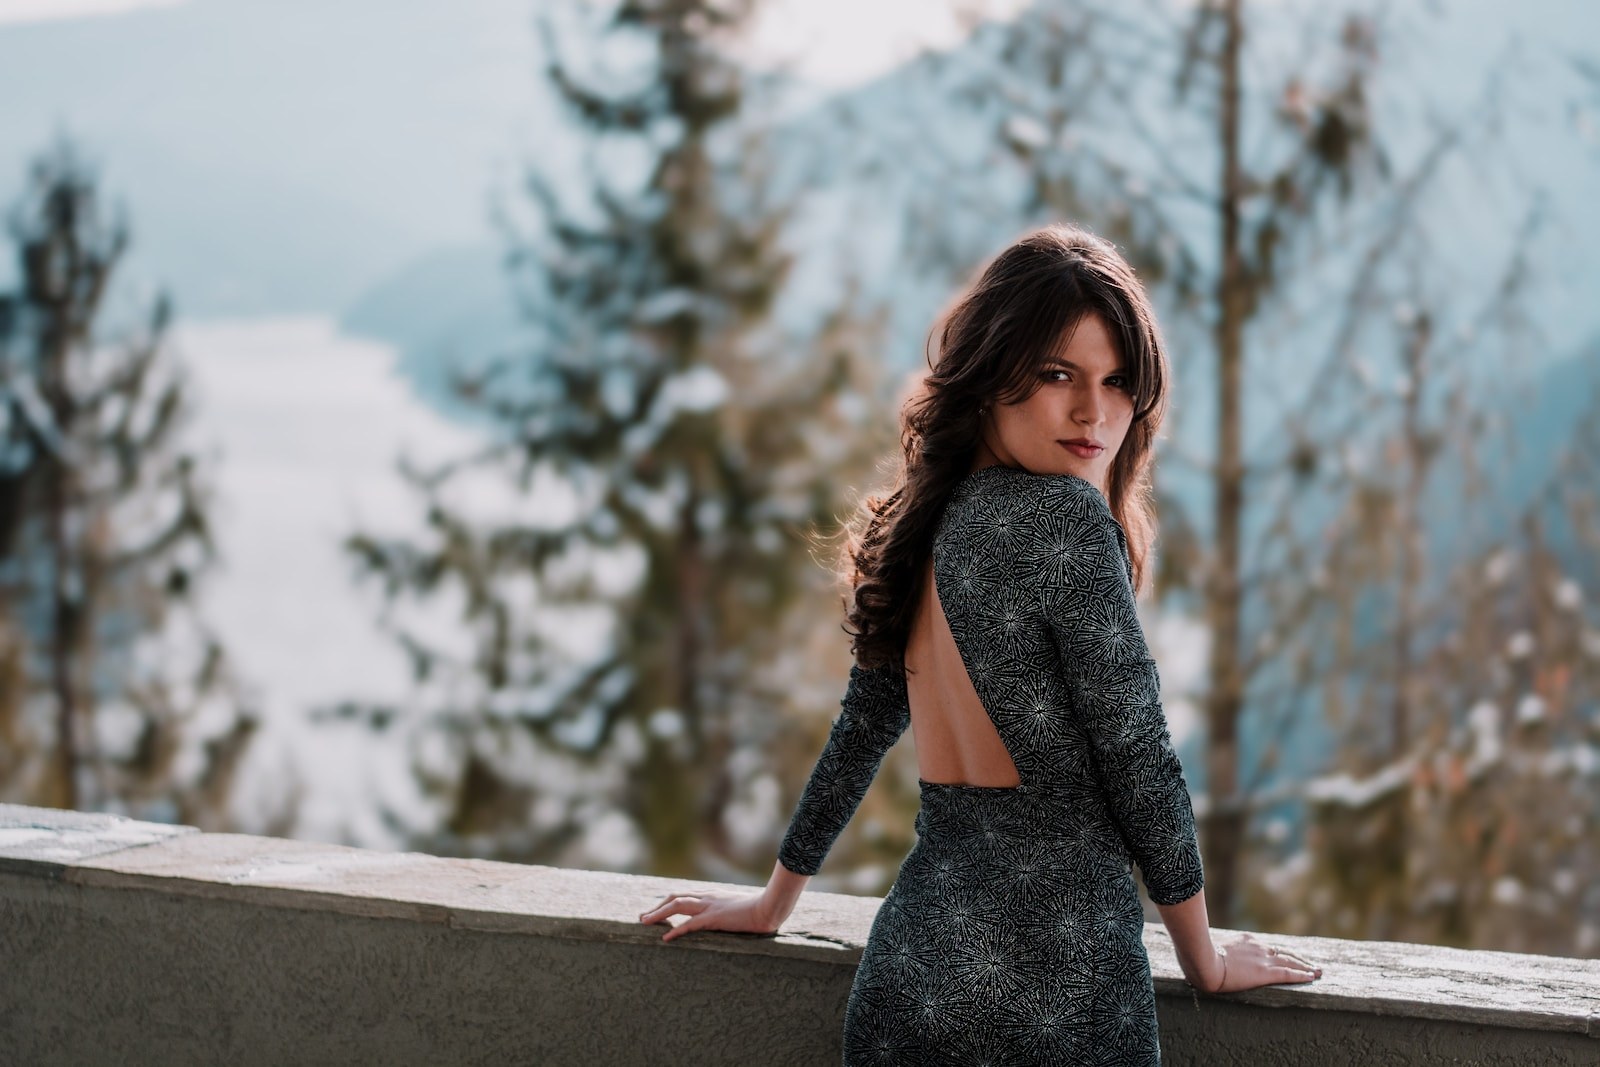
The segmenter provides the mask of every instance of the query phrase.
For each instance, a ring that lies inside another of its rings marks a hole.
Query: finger
[[[680,900],[669,904],[663,905],[641,915],[641,922],[652,923],[659,922],[674,914],[687,914],[694,905]]]
[[[680,894],[674,894],[665,898],[656,905],[640,913],[641,917],[647,916],[666,907],[672,903]]]
[[[659,904],[655,907],[643,913],[641,917],[652,913],[661,911],[674,903],[694,898],[695,894],[683,893],[674,893],[667,897]]]
[[[684,934],[693,930],[701,928],[703,924],[697,917],[688,920],[680,924],[663,936],[663,941],[669,941]]]

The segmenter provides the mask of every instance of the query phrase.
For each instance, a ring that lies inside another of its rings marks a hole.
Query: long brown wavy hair
[[[1152,447],[1166,415],[1169,369],[1163,341],[1144,287],[1112,243],[1079,226],[1059,222],[1027,233],[997,255],[929,331],[939,334],[939,350],[920,391],[903,403],[900,415],[901,460],[889,494],[869,495],[845,527],[838,574],[851,591],[845,608],[855,661],[864,669],[890,663],[903,670],[903,656],[937,522],[954,488],[971,469],[983,432],[982,407],[1025,400],[1041,384],[1044,361],[1087,313],[1098,313],[1118,346],[1133,399],[1132,424],[1111,466],[1108,504],[1126,534],[1136,593],[1149,587],[1157,528],[1150,482]]]

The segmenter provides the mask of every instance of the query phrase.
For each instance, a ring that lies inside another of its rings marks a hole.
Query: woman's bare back
[[[913,738],[921,779],[928,782],[1001,787],[1017,787],[1021,780],[1012,759],[975,690],[938,598],[931,555],[925,564],[920,601],[910,628],[905,655],[907,690]]]

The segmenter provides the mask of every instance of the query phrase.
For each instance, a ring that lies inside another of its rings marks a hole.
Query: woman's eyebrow
[[[1069,360],[1059,357],[1051,357],[1049,361],[1049,365],[1054,366],[1059,366],[1076,371],[1084,371],[1085,369]],[[1110,374],[1125,373],[1125,366],[1120,364],[1106,373]]]

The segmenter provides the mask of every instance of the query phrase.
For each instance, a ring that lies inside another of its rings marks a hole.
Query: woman
[[[1162,340],[1142,285],[1111,244],[1079,228],[1056,224],[1027,235],[997,256],[945,318],[938,361],[904,414],[904,466],[898,486],[886,499],[868,501],[865,532],[847,545],[855,660],[838,717],[793,813],[767,888],[758,895],[674,894],[640,917],[648,924],[688,915],[664,940],[700,929],[776,932],[858,805],[889,747],[911,726],[919,761],[918,837],[875,917],[847,1002],[843,1042],[845,1063],[1100,1063],[1156,1065],[1160,1058],[1155,1002],[1132,863],[1136,861],[1190,984],[1212,993],[1315,979],[1321,969],[1245,934],[1220,949],[1210,939],[1193,810],[1159,700],[1159,678],[1136,615],[1135,591],[1148,585],[1155,525],[1148,498],[1151,451],[1164,417],[1169,372]]]

